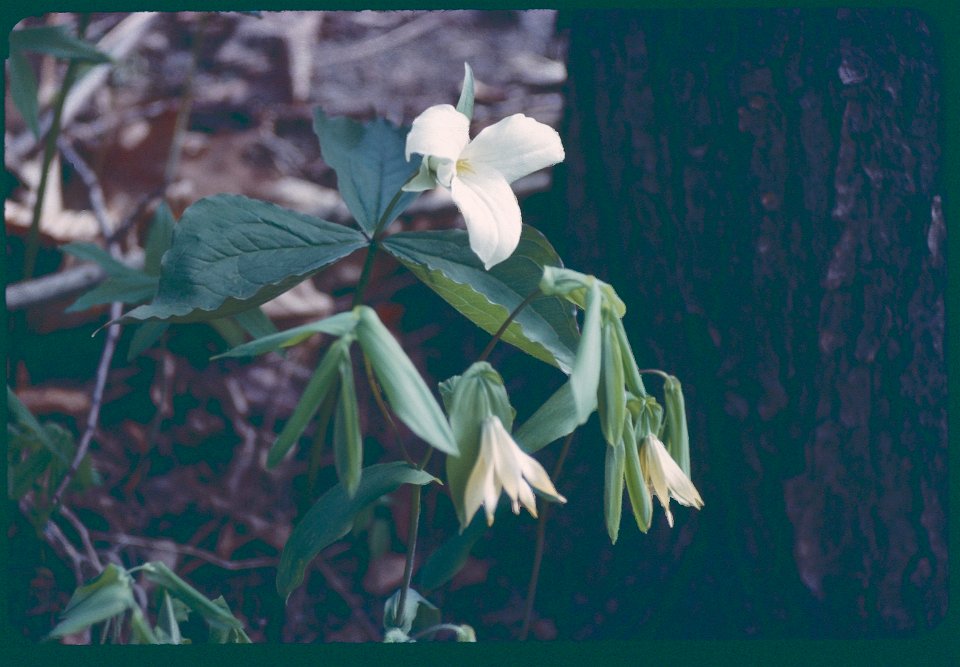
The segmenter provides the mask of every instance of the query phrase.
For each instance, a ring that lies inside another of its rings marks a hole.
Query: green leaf
[[[234,348],[213,358],[252,356],[262,354],[298,344],[316,333],[324,333],[335,336],[343,336],[354,330],[359,319],[358,311],[353,310],[336,314],[330,317],[256,339]]]
[[[78,312],[97,305],[119,302],[127,304],[138,304],[150,299],[157,293],[157,278],[136,271],[126,275],[117,277],[109,277],[102,283],[84,294],[68,307],[65,312]]]
[[[386,601],[384,607],[383,622],[385,629],[398,628],[405,633],[430,627],[440,622],[441,617],[440,610],[413,588],[409,588],[404,601],[404,610],[399,609],[400,588]]]
[[[158,635],[163,631],[154,632],[149,625],[138,605],[131,608],[130,625],[132,639],[132,643],[141,644],[152,645],[164,643]]]
[[[467,528],[449,539],[434,551],[418,572],[418,587],[427,592],[437,589],[455,576],[462,568],[467,561],[470,551],[487,529],[486,519],[483,513],[477,513]]]
[[[127,266],[114,258],[107,250],[93,243],[81,242],[73,242],[61,246],[60,250],[83,260],[97,263],[106,271],[107,275],[117,277],[141,273],[137,270]]]
[[[162,587],[184,603],[192,610],[202,616],[211,628],[223,630],[242,629],[242,623],[230,613],[207,598],[174,573],[163,563],[159,561],[153,561],[140,566],[146,578],[152,582]]]
[[[314,130],[318,137],[323,160],[336,172],[339,191],[358,224],[368,233],[372,234],[383,217],[383,229],[414,201],[419,192],[404,192],[395,199],[404,184],[418,169],[420,157],[408,162],[405,157],[406,134],[410,131],[407,127],[399,128],[382,119],[361,123],[345,117],[329,117],[318,107],[314,113]]]
[[[210,637],[211,643],[217,643],[224,644],[228,643],[243,644],[253,643],[242,627],[231,628],[227,630],[219,626],[210,626]],[[221,594],[211,602],[232,617],[233,615],[223,596]]]
[[[183,322],[204,321],[238,313],[265,302],[286,291],[310,275],[368,243],[358,231],[265,202],[237,195],[220,194],[199,200],[188,208],[175,228],[172,245],[163,258],[158,292],[152,303],[134,309],[123,316],[122,321],[159,319]]]
[[[233,316],[234,321],[249,335],[254,339],[259,339],[271,335],[276,334],[277,330],[274,324],[259,306],[247,310]]]
[[[602,365],[599,384],[598,407],[602,432],[608,444],[613,445],[621,441],[626,413],[626,397],[624,383],[624,368],[619,345],[612,322],[606,317],[602,327]]]
[[[566,382],[513,434],[514,438],[523,450],[528,453],[533,453],[554,441],[571,433],[581,424],[573,394],[570,382]]]
[[[620,318],[613,318],[612,323],[620,349],[621,357],[624,367],[626,385],[630,392],[639,397],[646,396],[646,391],[639,372],[632,349]]]
[[[404,462],[393,462],[371,466],[363,469],[357,492],[351,499],[342,484],[335,485],[318,500],[293,530],[283,550],[277,576],[277,590],[285,598],[302,583],[306,566],[319,552],[348,533],[352,527],[354,516],[365,507],[382,496],[392,492],[405,483],[423,485],[438,480],[428,473],[413,467]]]
[[[69,34],[63,26],[45,26],[18,30],[9,34],[11,50],[28,51],[48,54],[61,58],[83,60],[96,63],[102,63],[111,62],[111,58],[87,42]]]
[[[148,349],[161,338],[169,326],[169,322],[157,321],[147,321],[137,326],[130,343],[127,356],[127,362],[131,361],[143,352]]]
[[[48,634],[47,639],[55,639],[84,630],[92,625],[119,615],[136,606],[132,592],[132,580],[127,572],[114,564],[109,564],[100,575],[75,591],[61,615],[63,620]]]
[[[7,406],[8,414],[13,416],[16,420],[32,433],[39,443],[61,462],[65,466],[69,466],[70,458],[63,453],[60,446],[52,439],[48,433],[40,424],[25,405],[21,402],[11,388],[7,385]]]
[[[415,434],[435,448],[454,456],[458,456],[458,448],[452,432],[443,412],[419,373],[396,339],[382,323],[374,310],[361,305],[358,309],[360,318],[356,331],[357,337],[385,393],[393,411]]]
[[[153,276],[159,276],[161,272],[161,262],[163,254],[170,248],[175,228],[175,219],[166,201],[161,201],[154,214],[145,245],[145,261],[144,272]]]
[[[639,460],[638,445],[633,434],[628,434],[625,428],[625,482],[633,514],[638,527],[645,534],[649,528],[652,518],[652,501],[649,490],[643,476]]]
[[[597,405],[597,400],[601,362],[601,294],[599,285],[594,281],[587,295],[583,331],[577,351],[574,367],[569,379],[579,422],[584,423]]]
[[[349,354],[349,348],[353,338],[344,337],[335,342],[329,349],[315,371],[293,413],[267,454],[267,467],[272,468],[278,464],[297,441],[311,419],[323,402],[326,396],[332,391],[337,380],[340,360],[344,353]]]
[[[614,445],[606,447],[605,466],[604,507],[604,514],[606,526],[612,544],[616,543],[621,522],[623,499],[625,468],[625,458],[626,454],[624,444],[621,439]]]
[[[363,444],[360,429],[358,405],[349,348],[341,348],[339,363],[340,391],[334,422],[333,447],[336,472],[349,497],[354,497],[362,474],[362,464]]]
[[[465,73],[460,96],[456,108],[461,114],[465,115],[468,119],[472,119],[474,104],[474,77],[472,69],[468,63],[464,63]]]
[[[178,645],[182,643],[182,638],[175,609],[173,605],[173,600],[165,589],[163,592],[163,600],[160,611],[158,615],[157,635],[165,640],[163,643],[168,643]]]
[[[563,263],[544,236],[531,227],[524,225],[518,248],[510,258],[486,271],[482,263],[470,248],[467,233],[462,230],[398,233],[384,240],[382,246],[412,271],[417,277],[470,320],[489,333],[495,333],[514,309],[539,287],[544,266],[559,266]],[[573,306],[557,296],[539,296],[519,313],[503,335],[504,340],[536,358],[558,367],[568,374],[572,368],[579,337]]]
[[[25,460],[11,464],[8,468],[8,494],[11,499],[18,500],[33,488],[34,483],[48,468],[51,462],[51,453],[43,448],[30,454]]]
[[[10,54],[9,77],[12,101],[35,137],[40,138],[38,96],[38,85],[33,71],[27,59],[20,50],[11,48]]]

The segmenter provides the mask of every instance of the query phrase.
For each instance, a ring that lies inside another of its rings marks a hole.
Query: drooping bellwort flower
[[[651,433],[644,438],[639,448],[640,465],[646,484],[658,499],[663,507],[669,525],[673,528],[673,517],[669,507],[669,501],[671,497],[683,505],[699,509],[703,506],[703,502],[696,488],[680,467],[674,460],[658,437]]]
[[[521,503],[533,517],[537,517],[535,498],[531,487],[560,502],[566,502],[565,498],[559,494],[541,464],[521,450],[496,415],[484,419],[481,427],[480,446],[476,462],[468,480],[464,497],[465,525],[469,523],[482,504],[485,508],[488,525],[492,525],[497,504],[501,491],[505,491],[511,500],[513,512],[518,515]]]
[[[488,270],[509,257],[517,247],[521,233],[521,211],[509,183],[536,171],[562,161],[565,156],[560,136],[554,129],[522,114],[514,114],[484,129],[471,141],[469,137],[469,118],[452,106],[446,104],[429,107],[414,120],[406,142],[407,161],[414,152],[423,156],[420,171],[402,189],[406,191],[424,191],[440,185],[450,190],[452,197],[465,219],[471,248]]]

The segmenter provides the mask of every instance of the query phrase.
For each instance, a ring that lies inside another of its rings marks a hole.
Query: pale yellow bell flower
[[[469,137],[469,119],[452,106],[445,104],[429,107],[414,120],[406,141],[406,157],[408,162],[412,153],[423,155],[419,173],[401,188],[406,191],[423,191],[441,185],[449,190],[466,223],[470,247],[488,269],[508,258],[518,245],[522,229],[521,211],[509,183],[536,171],[562,161],[565,156],[560,137],[554,129],[522,114],[514,114],[482,130],[472,141]]]
[[[566,499],[558,493],[542,465],[521,450],[496,416],[489,416],[482,423],[478,456],[467,482],[464,499],[465,525],[469,523],[482,504],[485,508],[488,525],[492,525],[501,490],[505,491],[511,500],[513,512],[518,515],[521,503],[536,519],[537,513],[533,488],[559,502],[565,503]]]
[[[649,434],[641,442],[639,454],[641,470],[647,485],[657,497],[663,507],[669,525],[673,527],[673,517],[669,507],[669,501],[671,496],[681,504],[699,509],[703,506],[703,501],[694,485],[670,455],[666,448],[656,435]]]

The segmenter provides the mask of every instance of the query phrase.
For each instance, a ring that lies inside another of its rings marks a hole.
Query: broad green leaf
[[[35,137],[40,138],[38,96],[38,85],[30,63],[20,50],[11,47],[9,61],[9,79],[12,101]]]
[[[11,50],[28,51],[43,53],[66,59],[75,59],[98,63],[110,62],[111,58],[106,54],[98,50],[90,43],[69,34],[63,26],[44,26],[17,30],[9,35]]]
[[[437,589],[455,576],[462,568],[467,561],[470,552],[487,528],[485,515],[481,512],[476,514],[467,528],[461,532],[453,536],[441,545],[433,552],[418,572],[418,585],[420,589],[428,592]]]
[[[84,310],[93,306],[117,302],[128,304],[138,304],[150,299],[157,293],[157,278],[138,272],[132,272],[124,276],[109,277],[102,283],[84,294],[68,307],[64,312],[76,312]]]
[[[544,266],[558,266],[563,263],[544,236],[531,227],[524,225],[518,248],[510,258],[486,271],[482,263],[470,248],[467,233],[461,230],[398,233],[384,240],[382,246],[405,265],[421,280],[466,317],[490,334],[495,333],[514,309],[539,287]],[[557,296],[539,296],[522,310],[504,333],[503,340],[541,360],[558,367],[568,374],[572,369],[579,337],[573,306]]]
[[[62,619],[46,638],[55,639],[81,631],[93,625],[123,613],[136,606],[132,592],[132,580],[127,572],[114,564],[109,564],[100,575],[75,591],[61,615]]]
[[[359,317],[357,311],[346,311],[327,318],[296,327],[247,342],[213,358],[252,356],[261,354],[297,344],[317,333],[324,333],[334,336],[343,336],[354,330]]]
[[[358,405],[349,348],[342,348],[339,361],[340,392],[334,422],[333,446],[335,465],[338,478],[346,490],[349,497],[354,497],[362,472],[362,462],[363,444],[360,429]]]
[[[163,258],[158,292],[152,303],[134,309],[123,316],[122,321],[157,319],[187,322],[208,320],[238,313],[265,302],[286,291],[310,275],[367,244],[362,234],[349,228],[240,195],[220,194],[199,200],[188,208],[175,228],[172,245]]]
[[[415,156],[409,163],[405,157],[407,127],[399,128],[380,118],[363,124],[345,117],[329,117],[318,107],[314,113],[314,130],[318,137],[323,160],[336,172],[339,191],[358,224],[369,234],[373,234],[379,222],[384,216],[383,229],[414,201],[419,193],[403,192],[394,200],[403,185],[418,170],[420,158]]]
[[[153,276],[159,276],[161,272],[161,262],[163,254],[170,248],[174,232],[176,222],[166,201],[161,201],[154,214],[148,234],[145,246],[145,259],[144,272]]]
[[[248,334],[254,339],[259,339],[271,335],[276,334],[277,330],[274,324],[259,306],[247,310],[233,316],[234,321]]]
[[[393,411],[415,434],[435,448],[454,456],[458,455],[457,444],[442,410],[417,370],[396,339],[382,323],[374,310],[365,306],[360,306],[356,335],[385,393]]]
[[[147,321],[137,326],[130,343],[126,361],[131,361],[158,341],[169,327],[169,323],[162,321]]]
[[[138,606],[131,607],[130,626],[132,638],[132,643],[141,644],[152,645],[164,643],[158,635],[163,631],[156,632],[152,629]]]
[[[352,339],[345,337],[333,343],[316,369],[293,413],[267,454],[267,467],[271,468],[277,465],[296,442],[328,394],[334,390],[337,381],[340,360],[345,350],[348,355]]]
[[[591,286],[586,299],[583,333],[577,351],[574,367],[569,379],[579,422],[583,424],[596,407],[601,363],[601,294],[599,286],[595,281]]]
[[[428,473],[413,467],[404,462],[392,462],[368,467],[362,471],[361,480],[356,493],[352,498],[348,496],[343,485],[338,483],[322,496],[318,500],[293,530],[283,550],[277,574],[277,590],[286,599],[295,588],[301,584],[307,564],[322,550],[348,533],[352,527],[354,516],[365,507],[382,496],[392,492],[405,483],[423,485],[438,480]]]
[[[137,270],[127,266],[114,258],[107,250],[93,243],[81,242],[73,242],[61,246],[60,250],[83,260],[97,263],[105,270],[108,276],[126,276],[132,274],[141,274]]]
[[[201,615],[212,629],[216,628],[221,630],[242,629],[242,623],[230,613],[207,598],[174,573],[163,563],[159,561],[153,561],[140,566],[146,578],[152,582],[164,588],[195,612]]]
[[[671,456],[677,463],[686,476],[690,477],[689,441],[684,398],[680,381],[675,376],[669,375],[664,384],[665,399],[666,437],[665,444]]]
[[[512,436],[526,453],[534,453],[550,443],[571,433],[581,425],[570,382],[565,382]]]
[[[472,69],[468,63],[464,63],[465,73],[460,96],[456,108],[461,114],[465,115],[468,119],[472,119],[474,104],[474,77]]]
[[[614,445],[606,447],[605,463],[604,514],[606,526],[612,544],[616,543],[618,537],[622,512],[626,455],[624,443],[621,439]]]
[[[598,408],[602,432],[608,444],[612,445],[621,441],[626,413],[626,398],[624,382],[624,369],[619,346],[613,323],[606,317],[602,327],[602,364],[600,376],[598,399]]]

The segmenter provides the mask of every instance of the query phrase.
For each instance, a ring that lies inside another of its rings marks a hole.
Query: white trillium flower
[[[518,202],[509,184],[522,177],[563,160],[565,156],[560,136],[554,129],[522,114],[514,114],[484,129],[471,141],[469,137],[469,119],[450,105],[436,105],[427,109],[414,120],[406,141],[406,157],[408,162],[412,153],[422,154],[423,158],[419,173],[401,188],[406,191],[423,191],[440,185],[449,189],[466,222],[470,246],[488,269],[508,258],[517,247],[521,233],[521,214]]]
[[[496,416],[490,416],[484,420],[481,426],[480,446],[476,462],[467,481],[464,500],[464,508],[466,520],[464,525],[468,525],[482,504],[485,508],[488,525],[493,525],[495,511],[501,491],[505,491],[511,500],[513,512],[518,515],[521,503],[533,517],[537,517],[535,498],[531,487],[565,504],[566,499],[558,493],[542,465],[521,450]]]
[[[671,496],[681,504],[699,509],[703,506],[703,502],[696,488],[680,467],[673,459],[663,444],[656,435],[650,434],[645,437],[640,447],[639,455],[641,470],[647,485],[656,495],[664,509],[669,526],[673,527],[673,517],[669,508],[669,501]]]

